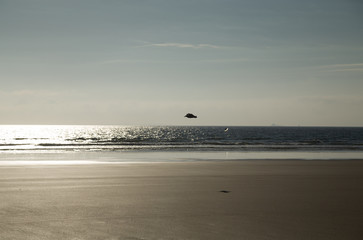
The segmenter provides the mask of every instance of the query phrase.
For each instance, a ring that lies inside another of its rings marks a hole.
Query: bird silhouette
[[[187,113],[184,117],[191,118],[197,118],[197,116],[191,113]]]

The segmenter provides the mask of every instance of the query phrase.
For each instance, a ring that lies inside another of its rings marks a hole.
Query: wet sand
[[[307,239],[360,239],[363,235],[363,161],[324,161],[272,160],[262,161],[247,161],[199,162],[164,163],[57,165],[0,166],[0,239],[138,239]]]

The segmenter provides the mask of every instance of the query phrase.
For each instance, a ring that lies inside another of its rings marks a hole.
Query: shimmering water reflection
[[[16,125],[8,126],[2,125],[0,129],[0,152],[102,152],[125,151],[177,151],[182,152],[186,151],[205,152],[215,151],[228,152],[243,152],[264,154],[263,152],[331,152],[363,151],[363,128],[333,127],[241,127],[222,126],[210,127],[186,126],[49,126],[45,125],[31,126],[20,126]],[[224,130],[228,127],[228,131]]]

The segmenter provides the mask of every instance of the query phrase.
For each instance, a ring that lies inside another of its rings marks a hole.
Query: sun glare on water
[[[3,150],[7,149],[10,147],[15,150],[18,149],[32,149],[36,146],[40,144],[55,143],[62,143],[64,140],[64,136],[74,131],[75,126],[37,125],[4,125],[0,127],[0,149]]]

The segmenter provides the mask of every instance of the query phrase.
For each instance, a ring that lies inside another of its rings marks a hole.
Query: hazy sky
[[[363,1],[357,0],[139,0],[0,0],[0,124],[76,124],[231,125],[272,125],[363,126]],[[198,115],[198,119],[187,119],[183,117],[188,111]]]

